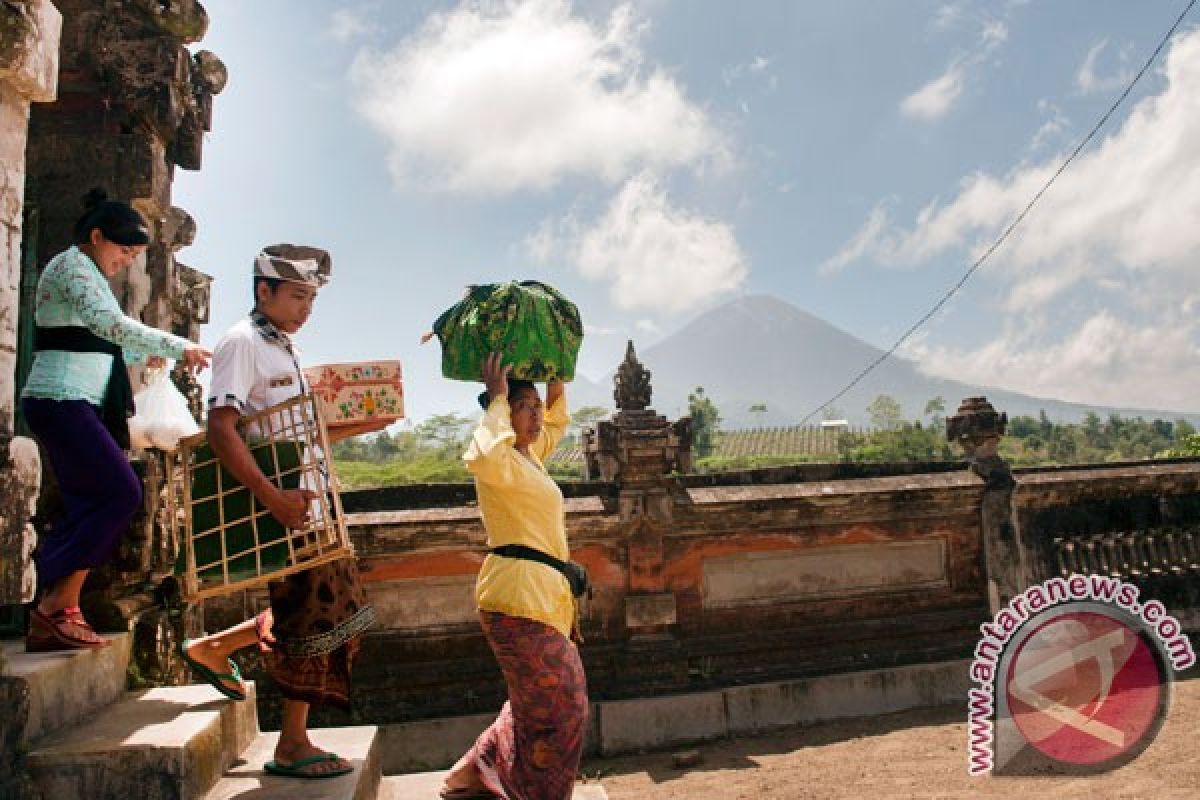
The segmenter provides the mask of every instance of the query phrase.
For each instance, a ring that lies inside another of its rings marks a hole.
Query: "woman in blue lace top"
[[[36,292],[34,361],[22,395],[22,410],[27,423],[43,447],[65,503],[65,515],[40,542],[36,554],[39,594],[26,644],[28,652],[100,647],[108,643],[91,629],[79,608],[79,596],[89,570],[105,563],[142,501],[141,486],[127,459],[128,435],[127,420],[133,411],[132,392],[126,366],[149,358],[151,364],[161,364],[164,357],[183,359],[190,369],[206,367],[210,352],[183,338],[151,327],[125,315],[106,280],[128,267],[145,249],[151,238],[141,214],[125,203],[107,200],[102,191],[92,190],[84,200],[86,210],[75,226],[75,245],[52,259],[41,274]]]

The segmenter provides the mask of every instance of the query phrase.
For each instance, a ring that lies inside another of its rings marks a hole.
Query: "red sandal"
[[[110,642],[97,634],[86,621],[78,607],[68,607],[49,614],[44,614],[35,608],[31,610],[31,623],[29,632],[26,638],[26,652],[47,652],[84,649],[98,649],[109,646]]]

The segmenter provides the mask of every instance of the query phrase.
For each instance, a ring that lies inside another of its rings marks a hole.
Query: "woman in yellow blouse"
[[[543,561],[497,554],[532,551],[564,563],[569,557],[561,492],[543,465],[565,432],[569,420],[562,383],[547,384],[545,405],[532,382],[511,380],[499,354],[492,354],[483,366],[487,392],[479,397],[485,411],[463,458],[474,477],[490,552],[477,578],[476,597],[483,629],[504,674],[509,698],[497,718],[449,773],[440,796],[457,800],[500,797],[512,800],[567,800],[571,795],[581,755],[588,707],[585,677],[578,651],[571,638],[575,616],[575,599],[566,576]]]

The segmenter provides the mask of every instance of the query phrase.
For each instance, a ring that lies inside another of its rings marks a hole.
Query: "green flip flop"
[[[231,688],[225,684],[225,681],[233,681],[242,682],[242,676],[236,663],[231,660],[227,660],[230,669],[229,673],[219,673],[191,658],[186,652],[192,641],[186,638],[178,645],[178,652],[189,667],[219,692],[228,698],[239,701],[245,699],[245,693],[237,689]]]
[[[264,771],[274,775],[304,779],[323,779],[341,776],[353,772],[353,767],[349,767],[320,773],[304,772],[304,768],[322,762],[339,760],[340,756],[331,753],[327,753],[298,760],[289,764],[282,764],[274,760],[264,764]]]

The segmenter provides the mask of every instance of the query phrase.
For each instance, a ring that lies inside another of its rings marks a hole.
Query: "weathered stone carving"
[[[35,530],[30,520],[36,509],[41,480],[41,464],[36,442],[26,437],[14,437],[0,443],[0,453],[3,457],[0,467],[0,541],[0,604],[28,603],[33,599],[35,588],[35,577],[32,558],[37,539]]]
[[[968,397],[963,400],[957,412],[946,420],[948,439],[962,446],[970,470],[984,480],[985,491],[981,506],[981,524],[984,540],[984,552],[987,568],[989,605],[994,614],[1030,583],[1028,556],[1013,521],[1012,497],[1016,483],[1009,466],[997,452],[1007,425],[1007,415],[994,409],[985,397]]]
[[[52,102],[56,97],[58,69],[58,51],[62,22],[61,14],[49,0],[11,0],[0,4],[0,83],[6,93],[11,92],[25,99],[23,114],[28,113],[28,102]],[[7,134],[20,134],[23,142],[25,124],[10,129],[6,121],[3,130]]]
[[[212,95],[220,94],[224,89],[228,79],[228,72],[222,61],[212,52],[205,50],[200,50],[193,57],[194,65],[193,80],[201,93]]]
[[[593,480],[617,481],[627,488],[647,489],[657,487],[664,491],[672,475],[691,469],[692,422],[689,417],[672,423],[648,407],[652,395],[651,374],[637,358],[633,342],[629,340],[624,361],[618,368],[614,377],[614,396],[618,410],[613,419],[598,422],[596,428],[583,430],[583,438],[587,476]]]
[[[963,400],[957,412],[946,420],[948,440],[962,447],[972,470],[986,480],[989,486],[1001,487],[1013,485],[1011,471],[997,453],[1000,439],[1004,434],[1008,423],[1006,413],[996,411],[985,397],[968,397]]]
[[[617,409],[624,411],[642,411],[650,406],[652,391],[650,380],[651,374],[637,359],[632,340],[627,343],[626,358],[616,371],[614,397]]]
[[[186,44],[201,40],[207,31],[209,21],[207,13],[201,4],[193,0],[132,0],[133,4],[141,9],[161,30]]]

